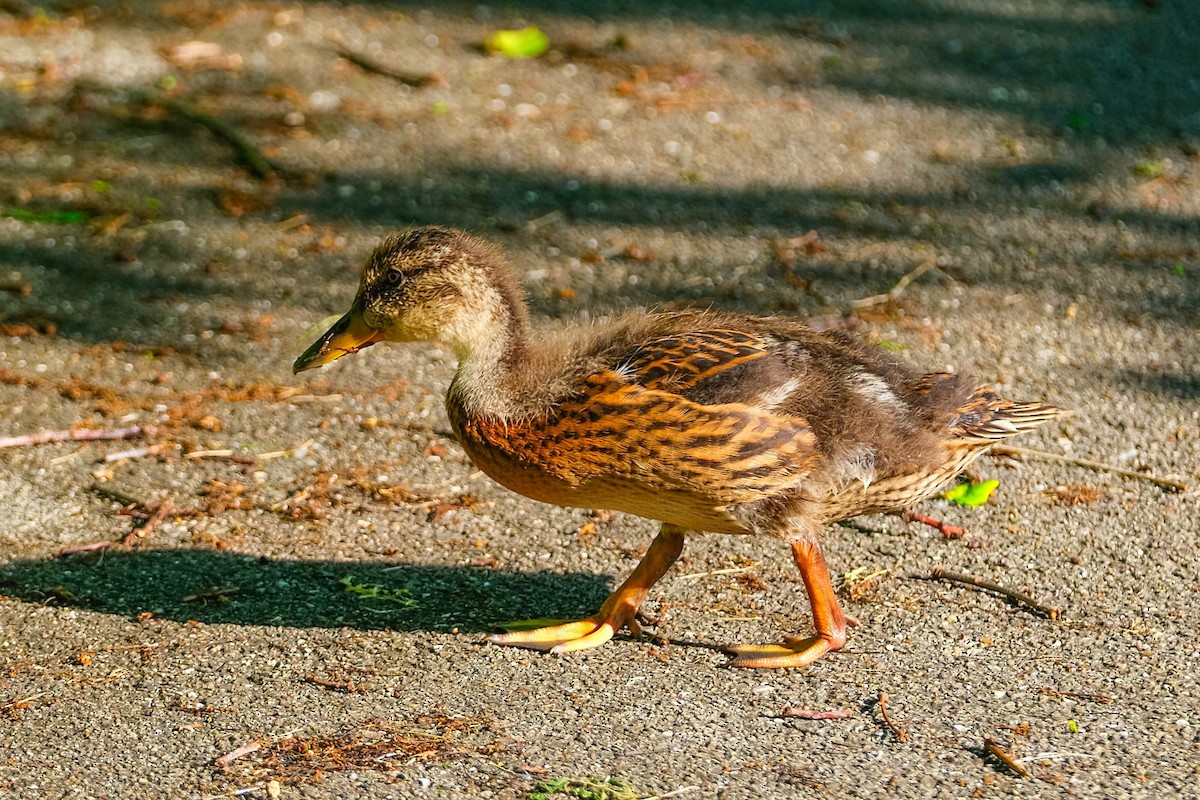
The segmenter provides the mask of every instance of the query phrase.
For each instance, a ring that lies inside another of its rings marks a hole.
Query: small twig
[[[825,711],[807,709],[788,706],[781,711],[779,716],[783,718],[792,718],[808,720],[829,720],[848,719],[855,716],[853,711],[846,709],[837,709]]]
[[[653,795],[642,798],[639,800],[667,800],[667,798],[673,798],[693,791],[697,791],[701,788],[698,786],[685,786],[664,794]]]
[[[1028,769],[1018,762],[991,737],[984,737],[984,745],[986,752],[990,754],[997,759],[1013,772],[1022,777],[1027,778],[1031,775]]]
[[[137,426],[131,426],[126,428],[106,429],[83,428],[64,430],[49,430],[17,436],[0,438],[0,449],[4,448],[36,445],[69,441],[92,441],[130,439],[152,436],[155,432],[153,428]]]
[[[234,455],[233,449],[210,449],[208,450],[195,450],[184,454],[184,458],[190,460],[210,458],[228,458]]]
[[[157,504],[152,513],[142,524],[134,528],[122,540],[122,545],[129,546],[137,541],[146,538],[156,528],[165,521],[170,514],[176,509],[174,503],[170,498],[166,498]]]
[[[91,488],[95,493],[106,499],[110,500],[128,508],[144,508],[145,504],[138,500],[120,491],[110,487],[102,485],[95,485]]]
[[[927,580],[941,580],[958,583],[993,592],[1013,601],[1015,604],[1024,606],[1042,615],[1051,620],[1058,620],[1061,616],[1060,609],[1047,606],[1020,592],[1002,586],[992,582],[945,570],[940,567],[933,567]]]
[[[560,209],[555,209],[551,211],[529,220],[525,224],[525,229],[531,232],[537,230],[545,225],[556,222],[564,216]]]
[[[1100,756],[1090,753],[1063,751],[1046,751],[1017,759],[1013,759],[1019,763],[1044,761],[1042,760],[1063,761],[1071,758],[1094,759],[1099,759]]]
[[[1039,450],[1008,445],[996,445],[989,450],[993,455],[1025,457],[1070,464],[1084,468],[1118,475],[1150,482],[1175,492],[1187,492],[1188,485],[1180,481],[1155,476],[1133,470],[1126,469],[1094,460],[1078,458]]]
[[[255,752],[262,748],[262,743],[257,740],[253,740],[229,752],[215,760],[215,765],[220,768],[224,769],[234,761],[244,756]]]
[[[852,301],[850,306],[855,309],[867,308],[895,301],[906,289],[908,285],[928,271],[936,267],[936,260],[930,259],[923,262],[905,275],[890,289],[885,293],[875,295]]]
[[[266,461],[278,458],[301,456],[315,443],[315,439],[309,438],[304,442],[292,448],[286,450],[274,451],[258,454],[257,459],[260,461]]]
[[[161,455],[177,445],[170,442],[161,442],[152,445],[108,454],[104,459],[104,463],[111,463],[119,461]]]
[[[433,85],[444,85],[446,81],[445,77],[436,72],[422,75],[402,72],[377,62],[360,53],[353,51],[337,38],[330,36],[330,41],[340,57],[368,72],[390,78],[402,84],[416,88],[422,88]]]
[[[233,148],[238,156],[257,178],[266,180],[274,177],[277,170],[269,160],[231,125],[223,120],[200,111],[188,104],[153,92],[135,92],[135,97],[148,104],[157,105],[175,115],[206,128]]]
[[[898,742],[903,743],[907,742],[907,734],[904,728],[896,725],[891,719],[888,713],[887,706],[888,694],[880,689],[878,697],[877,704],[883,721],[896,738]]]
[[[674,579],[678,581],[685,580],[695,580],[707,577],[713,576],[742,573],[755,569],[754,566],[722,569],[703,572],[683,574]]]
[[[1056,698],[1068,698],[1093,701],[1102,704],[1109,704],[1115,702],[1114,698],[1107,695],[1096,693],[1088,693],[1066,692],[1053,689],[1049,687],[1040,687],[1036,690],[1042,694]]]
[[[340,393],[334,393],[323,395],[295,395],[286,399],[286,402],[293,404],[336,402],[341,400],[344,396]]]
[[[104,540],[85,544],[67,546],[59,550],[54,557],[61,557],[105,549],[113,544],[111,541]]]
[[[906,522],[915,522],[932,527],[940,532],[945,538],[950,539],[961,538],[968,532],[965,528],[947,523],[941,520],[910,510],[901,513],[901,518]]]

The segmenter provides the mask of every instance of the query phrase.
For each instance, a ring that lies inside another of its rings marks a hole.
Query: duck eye
[[[393,269],[389,269],[384,276],[387,283],[394,285],[399,283],[402,276],[399,270]]]

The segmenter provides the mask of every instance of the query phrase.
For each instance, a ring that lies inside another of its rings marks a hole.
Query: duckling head
[[[461,360],[492,347],[514,329],[527,325],[527,313],[518,284],[496,248],[463,232],[441,227],[424,227],[388,237],[369,257],[362,273],[357,295],[349,311],[294,362],[294,372],[315,368],[379,342],[443,341],[453,347]]]

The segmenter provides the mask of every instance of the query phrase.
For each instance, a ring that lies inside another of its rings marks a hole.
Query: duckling
[[[915,373],[885,353],[839,332],[817,332],[795,319],[705,311],[625,314],[614,321],[552,335],[533,331],[520,286],[498,248],[456,229],[425,227],[388,237],[368,258],[352,308],[294,362],[295,372],[316,368],[379,342],[444,341],[459,361],[446,398],[449,420],[466,453],[481,471],[511,490],[545,503],[628,512],[659,522],[661,529],[632,573],[588,619],[490,636],[495,643],[563,653],[600,646],[625,626],[637,631],[635,615],[651,588],[679,557],[688,531],[771,536],[787,544],[802,577],[813,614],[815,633],[776,644],[732,645],[732,667],[803,667],[846,645],[848,627],[856,624],[838,602],[818,536],[824,525],[867,513],[898,511],[940,492],[992,445],[1058,416],[1053,405],[1009,401],[952,373]]]

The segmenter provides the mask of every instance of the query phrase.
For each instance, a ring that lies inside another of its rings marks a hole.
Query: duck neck
[[[528,363],[533,348],[528,319],[523,307],[511,307],[505,303],[491,309],[491,313],[478,315],[468,323],[473,335],[455,337],[447,342],[455,351],[458,361],[458,368],[450,389],[451,401],[460,404],[471,416],[487,416],[506,419],[520,415],[522,365]]]

